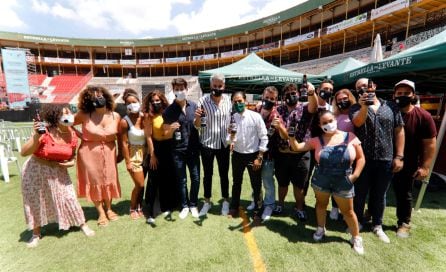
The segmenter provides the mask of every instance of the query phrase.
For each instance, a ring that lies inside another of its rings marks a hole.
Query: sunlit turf
[[[10,164],[11,182],[7,184],[0,180],[0,271],[232,271],[255,271],[244,239],[241,218],[230,219],[219,215],[221,207],[218,175],[214,175],[213,198],[214,204],[208,216],[200,220],[194,219],[189,215],[185,220],[178,219],[178,211],[174,212],[170,221],[158,215],[155,226],[147,225],[143,219],[132,221],[128,215],[130,194],[133,184],[122,163],[118,166],[122,191],[122,198],[114,202],[114,208],[120,216],[119,220],[104,228],[99,228],[96,224],[97,216],[94,206],[83,199],[80,200],[89,224],[96,232],[96,237],[86,238],[78,228],[73,228],[69,231],[59,231],[55,223],[43,228],[43,238],[36,249],[28,249],[25,245],[31,234],[26,228],[23,212],[20,181],[15,164]],[[366,254],[362,256],[356,255],[349,245],[344,223],[340,221],[334,222],[328,219],[327,236],[322,242],[316,243],[312,241],[312,234],[315,228],[314,195],[310,188],[306,201],[309,221],[304,224],[296,221],[292,213],[293,206],[290,190],[286,205],[286,215],[279,217],[273,217],[270,221],[252,228],[256,242],[268,271],[446,271],[446,211],[446,192],[428,192],[423,203],[421,212],[414,212],[412,236],[405,240],[395,238],[395,226],[396,220],[392,188],[388,194],[388,207],[384,219],[384,229],[391,239],[390,245],[380,242],[370,231],[370,227],[366,226],[363,236]],[[242,204],[245,208],[249,203],[251,190],[247,174],[244,180],[242,196]],[[70,173],[75,183],[75,172],[73,167]],[[200,197],[202,202],[203,187],[200,186]],[[26,158],[19,158],[22,164]]]

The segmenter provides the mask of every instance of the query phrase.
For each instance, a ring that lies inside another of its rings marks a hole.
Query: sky
[[[215,30],[241,24],[265,17],[297,5],[308,0],[160,0],[22,0],[0,0],[0,31],[6,31],[40,35],[82,38],[125,38],[130,39],[166,37],[191,34]]]

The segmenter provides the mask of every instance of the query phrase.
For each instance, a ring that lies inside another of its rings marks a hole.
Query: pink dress
[[[85,223],[85,218],[81,207],[76,197],[74,188],[66,168],[46,164],[43,160],[38,158],[33,155],[24,163],[22,175],[22,191],[25,217],[29,230],[39,226],[44,226],[50,223],[55,222],[59,224],[59,229],[63,230],[67,230],[72,226],[79,226]],[[41,137],[39,151],[46,146],[55,144],[51,136],[47,133]],[[63,144],[75,151],[77,140],[76,135],[72,133],[73,140],[71,143]]]
[[[96,125],[89,119],[82,124],[82,141],[78,151],[77,165],[78,187],[78,197],[85,197],[90,201],[102,201],[106,199],[120,198],[121,194],[120,185],[118,179],[116,157],[116,146],[115,144],[119,121],[117,118],[114,123],[109,126],[104,128]]]

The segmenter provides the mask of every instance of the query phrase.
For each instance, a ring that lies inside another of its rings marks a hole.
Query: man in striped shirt
[[[210,200],[212,191],[212,180],[214,161],[216,156],[219,172],[222,196],[223,200],[221,214],[227,216],[229,211],[229,181],[228,177],[230,152],[229,147],[226,141],[227,131],[230,120],[232,105],[229,97],[225,94],[225,77],[221,74],[213,74],[210,79],[210,86],[211,90],[210,94],[200,98],[198,102],[198,108],[195,114],[195,126],[200,129],[201,154],[204,173],[203,181],[205,202],[200,212],[200,216],[206,215],[212,205]],[[202,111],[204,111],[206,118],[206,125],[200,123]]]

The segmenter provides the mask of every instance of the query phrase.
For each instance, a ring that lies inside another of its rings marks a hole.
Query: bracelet
[[[402,161],[404,160],[404,156],[398,155],[397,156],[396,154],[395,159],[398,159]]]

